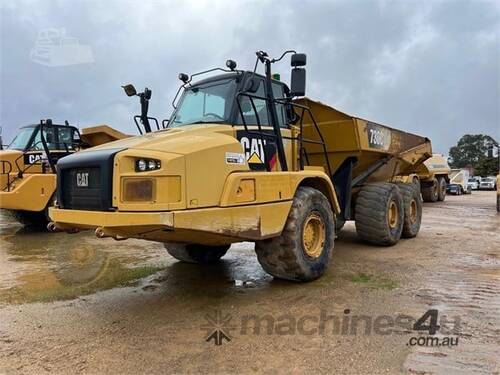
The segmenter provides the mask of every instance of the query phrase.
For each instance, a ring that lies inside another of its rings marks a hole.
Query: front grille
[[[60,159],[57,164],[58,187],[57,192],[58,203],[60,208],[65,209],[87,210],[98,211],[106,211],[113,210],[112,203],[112,195],[113,163],[115,154],[124,149],[110,149],[108,150],[88,151],[71,155]]]
[[[101,199],[101,181],[100,168],[95,167],[93,168],[83,168],[67,169],[62,172],[62,184],[64,207],[70,209],[103,210]]]

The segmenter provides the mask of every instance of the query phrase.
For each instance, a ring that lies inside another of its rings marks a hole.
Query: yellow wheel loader
[[[12,142],[4,149],[0,150],[0,208],[8,210],[17,220],[24,224],[45,227],[48,222],[48,208],[51,204],[56,187],[55,165],[58,159],[76,152],[81,149],[127,137],[126,135],[105,125],[83,129],[81,134],[76,127],[68,125],[56,125],[49,119],[36,124],[22,127]]]
[[[254,241],[258,260],[264,269],[274,277],[298,281],[314,280],[323,274],[331,259],[336,233],[346,220],[354,220],[359,238],[377,245],[393,245],[402,237],[415,237],[419,231],[422,212],[421,196],[414,183],[395,182],[408,180],[422,162],[431,156],[431,145],[428,139],[348,115],[321,103],[304,98],[306,55],[289,50],[275,60],[260,50],[253,71],[238,70],[234,61],[228,60],[225,68],[217,68],[191,75],[179,74],[182,84],[173,103],[175,108],[166,129],[96,147],[59,160],[57,166],[58,185],[56,206],[50,209],[50,230],[73,232],[80,229],[95,229],[96,236],[119,239],[134,238],[163,242],[169,254],[182,261],[194,263],[213,263],[225,255],[233,242]],[[272,65],[291,53],[292,74],[290,88],[270,72]],[[265,66],[265,75],[256,73],[259,62]],[[134,86],[126,85],[126,92],[135,95]],[[210,77],[193,81],[201,75],[211,73]]]

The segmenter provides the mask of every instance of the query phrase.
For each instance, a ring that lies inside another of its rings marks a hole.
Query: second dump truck
[[[276,60],[259,51],[255,67],[260,61],[265,67],[265,75],[236,69],[236,63],[228,59],[226,70],[218,68],[189,76],[180,74],[182,94],[165,130],[114,142],[61,159],[57,165],[58,185],[56,206],[50,209],[50,230],[73,232],[77,229],[94,229],[97,237],[134,238],[163,242],[169,254],[180,260],[195,263],[215,262],[225,255],[232,243],[247,241],[255,242],[255,250],[261,266],[274,277],[307,282],[321,276],[330,262],[336,233],[347,220],[354,220],[358,235],[362,240],[378,245],[393,245],[402,237],[415,237],[419,231],[423,205],[417,185],[399,183],[415,172],[418,166],[432,154],[429,139],[348,115],[321,103],[305,98],[305,55],[289,51]],[[271,66],[291,52],[292,75],[290,88],[271,74]],[[208,72],[221,72],[194,83],[193,78]]]
[[[27,225],[45,227],[48,222],[48,208],[51,204],[56,188],[56,182],[55,165],[60,158],[74,153],[81,149],[87,148],[126,137],[128,136],[106,125],[84,128],[81,133],[78,128],[67,123],[63,125],[54,124],[50,118],[34,124],[21,127],[18,133],[9,145],[4,149],[0,149],[0,208],[7,210],[20,222]]]
[[[418,166],[417,173],[421,190],[422,197],[425,202],[433,202],[444,201],[446,196],[447,185],[450,181],[450,177],[451,169],[442,154],[434,154],[423,163]]]

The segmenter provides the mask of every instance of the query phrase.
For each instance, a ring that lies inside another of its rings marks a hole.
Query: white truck
[[[447,186],[447,193],[456,195],[467,194],[471,194],[473,188],[469,184],[469,171],[466,169],[451,169],[449,176],[450,180]]]

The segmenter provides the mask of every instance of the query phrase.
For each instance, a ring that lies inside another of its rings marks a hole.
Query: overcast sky
[[[307,95],[351,114],[429,137],[433,141],[434,151],[445,153],[464,133],[486,133],[500,141],[500,39],[500,1],[495,1],[235,1],[81,1],[73,0],[51,1],[4,1],[1,13],[1,105],[0,124],[3,128],[4,141],[10,141],[19,126],[50,118],[57,122],[67,120],[81,127],[104,123],[130,133],[136,132],[131,116],[139,112],[139,101],[125,96],[120,86],[132,82],[138,89],[147,86],[153,90],[150,114],[164,119],[172,112],[171,101],[180,83],[177,78],[179,72],[191,73],[222,65],[228,57],[237,60],[239,68],[252,69],[256,50],[265,50],[275,57],[288,48],[308,54]],[[47,61],[43,55],[43,41],[36,42],[39,32],[53,32],[48,29],[65,29],[67,37],[77,38],[81,49],[61,49]],[[289,80],[289,59],[275,68],[285,81]],[[68,65],[76,56],[84,63]]]

